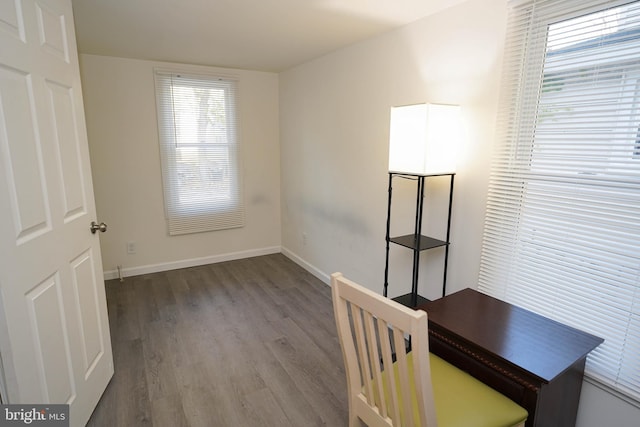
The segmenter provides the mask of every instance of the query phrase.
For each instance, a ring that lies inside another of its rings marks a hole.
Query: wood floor
[[[205,426],[209,427],[282,426],[346,426],[348,414],[344,368],[333,317],[330,288],[281,254],[277,254],[185,269],[126,278],[123,283],[115,280],[106,283],[115,368],[115,373],[88,425],[93,426]]]

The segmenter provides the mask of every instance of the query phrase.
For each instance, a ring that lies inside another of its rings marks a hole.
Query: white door
[[[78,426],[86,423],[113,373],[113,363],[98,235],[89,231],[90,223],[96,219],[72,11],[70,0],[0,0],[0,352],[2,365],[3,401],[10,403],[69,403],[71,423]]]

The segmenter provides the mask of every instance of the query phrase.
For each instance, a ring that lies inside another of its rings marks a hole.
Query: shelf
[[[414,307],[411,303],[412,293],[407,293],[409,294],[402,295],[391,299],[401,304],[410,308],[415,308],[427,302],[431,301],[419,295],[417,295],[417,303]]]
[[[421,235],[419,243],[413,234],[405,235],[391,238],[389,240],[394,243],[414,250],[419,250],[421,251],[434,248],[448,245],[448,242]]]
[[[389,171],[386,232],[386,253],[383,294],[386,298],[388,289],[390,242],[410,249],[413,253],[413,267],[411,283],[411,293],[393,299],[406,306],[416,308],[411,303],[412,299],[418,304],[428,301],[418,294],[418,289],[421,252],[427,250],[440,247],[444,247],[444,262],[442,286],[442,296],[446,295],[446,287],[448,263],[448,255],[450,243],[450,237],[454,181],[455,173],[447,173],[427,175]],[[445,240],[440,240],[422,235],[422,226],[425,186],[425,179],[434,176],[450,176],[448,211]],[[395,237],[390,236],[393,184],[394,176],[413,180],[417,183],[416,196],[416,212],[414,225],[414,233]]]

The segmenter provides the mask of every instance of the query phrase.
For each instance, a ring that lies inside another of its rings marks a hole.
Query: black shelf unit
[[[387,217],[386,230],[386,258],[383,294],[386,298],[388,289],[389,257],[390,242],[411,249],[413,253],[413,268],[411,292],[392,299],[408,307],[414,308],[429,300],[418,294],[419,261],[421,252],[427,250],[439,247],[445,247],[444,262],[444,269],[442,289],[442,296],[446,295],[446,287],[451,220],[454,182],[455,173],[427,174],[418,174],[395,172],[389,172]],[[450,184],[448,215],[445,241],[422,235],[422,219],[424,204],[425,179],[437,176],[450,176]],[[395,237],[390,237],[390,230],[393,184],[393,178],[401,178],[413,180],[417,183],[414,233]]]

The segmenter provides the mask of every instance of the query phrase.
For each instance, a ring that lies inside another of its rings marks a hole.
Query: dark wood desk
[[[418,307],[428,313],[431,351],[504,394],[528,410],[527,427],[566,427],[575,425],[585,363],[587,354],[604,341],[599,338],[470,289],[465,289],[437,300],[424,303]]]

